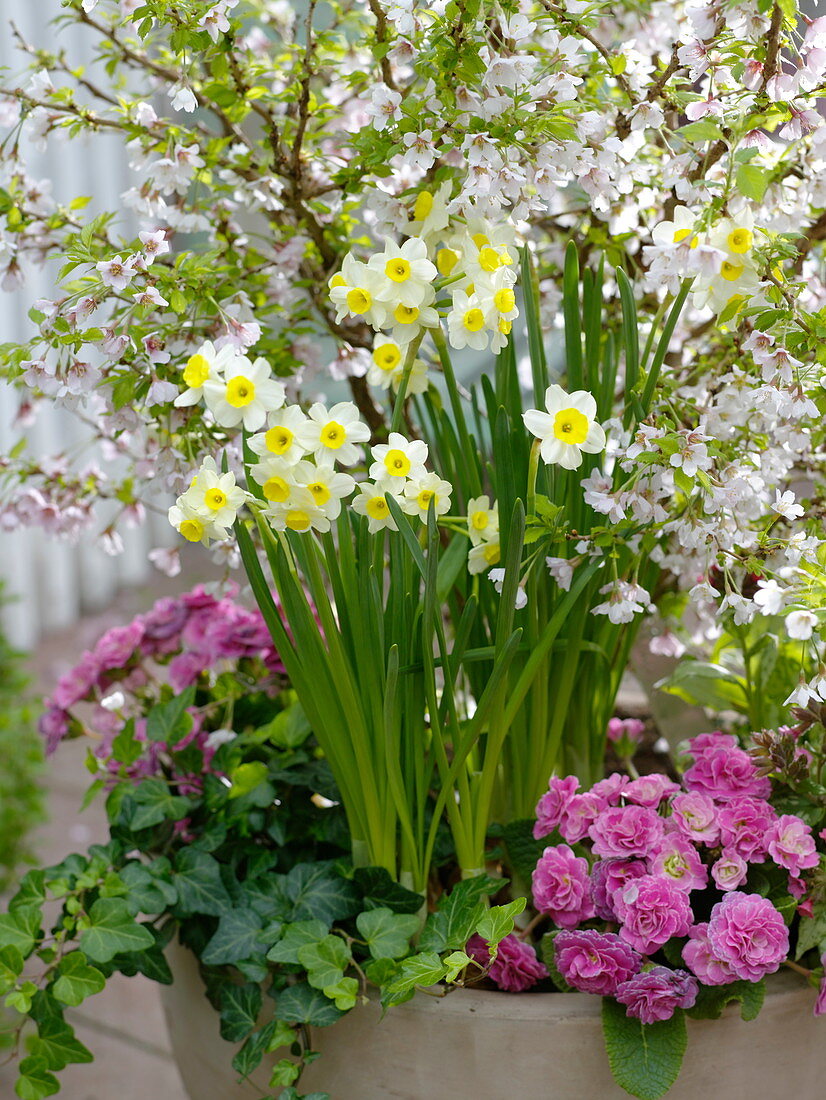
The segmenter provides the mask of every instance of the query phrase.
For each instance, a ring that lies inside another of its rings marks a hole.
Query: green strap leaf
[[[671,1019],[647,1025],[627,1016],[625,1007],[607,996],[603,1001],[602,1021],[607,1054],[614,1079],[627,1092],[640,1100],[657,1100],[667,1093],[678,1077],[687,1043],[685,1016],[678,1008]]]

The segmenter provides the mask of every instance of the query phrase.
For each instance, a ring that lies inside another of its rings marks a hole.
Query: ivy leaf
[[[58,971],[58,976],[51,991],[56,999],[69,1006],[79,1006],[86,998],[99,992],[104,988],[106,979],[98,969],[89,965],[81,951],[72,951],[62,958]]]
[[[445,977],[447,970],[446,966],[435,952],[422,952],[403,961],[400,973],[384,990],[382,996],[382,1004],[387,1005],[397,1004],[409,998],[416,986],[428,987],[435,984]]]
[[[557,967],[554,942],[559,930],[542,935],[540,943],[539,955],[544,963],[555,986],[561,992],[572,992],[572,988],[566,981]]]
[[[79,942],[80,948],[88,958],[95,962],[108,962],[117,954],[144,950],[154,945],[154,939],[150,930],[134,920],[125,901],[120,898],[99,898],[92,906],[89,912],[90,926],[82,932]]]
[[[337,1008],[343,1011],[348,1011],[355,1006],[358,993],[358,981],[352,977],[342,977],[334,984],[326,986],[323,990],[325,996],[332,1000]]]
[[[178,795],[173,795],[167,782],[162,779],[154,777],[145,780],[132,792],[131,799],[133,807],[126,823],[130,829],[136,831],[159,824],[166,820],[177,821],[185,817],[192,807],[191,799]]]
[[[260,985],[253,983],[238,985],[229,982],[222,989],[220,999],[220,1032],[223,1039],[232,1042],[242,1042],[256,1026],[262,1003],[262,993]]]
[[[276,1005],[278,1018],[287,1023],[324,1027],[335,1023],[343,1014],[323,993],[315,989],[306,982],[300,982],[278,993]]]
[[[329,928],[335,920],[351,916],[359,909],[357,893],[352,882],[345,879],[334,870],[334,861],[298,864],[286,875],[284,881],[287,895],[293,904],[291,920],[298,921],[316,918],[325,921]]]
[[[507,904],[494,907],[486,911],[476,926],[477,933],[487,942],[489,947],[494,947],[513,930],[515,916],[524,911],[528,900],[524,897],[520,897]]]
[[[446,968],[445,980],[449,982],[455,982],[458,976],[472,961],[465,951],[455,951],[444,957],[443,961]]]
[[[267,955],[268,961],[295,965],[299,965],[298,950],[306,945],[316,943],[327,935],[327,925],[322,921],[316,920],[298,922],[285,926],[283,937],[270,949]]]
[[[0,950],[0,996],[15,986],[17,979],[24,969],[25,961],[19,949],[13,946],[6,946]]]
[[[164,742],[172,746],[182,739],[192,728],[193,718],[185,709],[193,704],[196,689],[192,686],[163,704],[158,704],[151,709],[147,715],[146,734],[148,740]]]
[[[472,935],[485,910],[482,898],[501,888],[502,883],[487,876],[478,876],[461,882],[440,903],[438,911],[428,917],[418,945],[422,951],[441,952],[450,949],[462,949]]]
[[[410,938],[420,929],[418,916],[395,914],[388,908],[378,908],[360,913],[356,919],[358,931],[367,943],[371,956],[375,959],[384,958],[397,959],[408,953]]]
[[[338,983],[344,976],[344,971],[351,960],[351,952],[341,937],[333,935],[326,935],[323,939],[315,943],[308,944],[298,949],[298,960],[307,971],[307,979],[310,985],[317,989],[324,991],[326,987]]]
[[[533,836],[533,827],[535,823],[533,819],[521,819],[511,822],[503,828],[502,833],[506,848],[509,863],[524,883],[530,883],[534,869],[547,843],[547,838],[536,840]]]
[[[267,736],[279,749],[296,749],[305,742],[313,730],[300,703],[295,702],[277,714],[273,720],[258,732]]]
[[[162,857],[149,866],[135,861],[126,864],[119,872],[121,880],[128,890],[125,899],[132,913],[157,914],[162,913],[177,901],[177,890],[167,877],[170,872],[170,864],[166,858]]]
[[[821,952],[826,950],[826,910],[811,918],[801,918],[798,928],[798,937],[795,958],[799,960],[805,952],[815,947]]]
[[[367,908],[386,907],[397,913],[414,914],[422,908],[423,900],[422,896],[396,883],[385,868],[375,867],[357,868],[354,874],[354,882],[362,893],[364,902]]]
[[[698,996],[694,1005],[686,1014],[695,1019],[716,1019],[720,1017],[724,1008],[730,1003],[739,1002],[741,1006],[741,1018],[746,1021],[756,1018],[762,1007],[765,996],[765,981],[761,980],[754,983],[742,980],[720,986],[711,987],[700,985]]]
[[[282,1086],[288,1086],[298,1079],[301,1072],[300,1066],[296,1063],[289,1059],[282,1059],[274,1065],[269,1082],[269,1087],[274,1088]]]
[[[178,910],[180,915],[187,916],[198,914],[220,916],[231,907],[232,903],[220,875],[220,866],[215,858],[207,853],[190,847],[182,850],[176,857],[173,881],[178,893]]]
[[[22,905],[8,913],[0,914],[0,947],[15,947],[25,958],[32,952],[38,935],[41,919],[41,913],[40,908],[32,905]]]
[[[275,1027],[275,1020],[249,1035],[241,1048],[232,1059],[232,1066],[242,1077],[246,1078],[258,1067],[265,1052],[267,1051],[271,1036]]]
[[[31,1040],[31,1053],[37,1057],[43,1058],[49,1070],[61,1070],[71,1063],[88,1063],[93,1061],[93,1054],[76,1038],[73,1028],[60,1017],[52,1016],[38,1023],[38,1038]]]
[[[263,947],[258,938],[263,923],[261,918],[254,910],[231,910],[221,916],[217,930],[206,946],[201,955],[201,961],[206,965],[221,965],[254,958],[258,955],[263,955]]]
[[[15,1091],[20,1100],[41,1100],[58,1092],[60,1087],[56,1077],[49,1071],[45,1059],[39,1056],[29,1056],[21,1061],[19,1067],[19,1076],[15,1085]]]
[[[640,1100],[657,1100],[667,1093],[678,1077],[687,1043],[685,1016],[679,1008],[671,1019],[647,1025],[627,1016],[625,1007],[611,998],[604,997],[602,1014],[603,1030],[610,1067],[615,1080],[624,1090]]]

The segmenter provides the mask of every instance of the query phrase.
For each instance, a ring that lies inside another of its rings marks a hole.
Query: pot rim
[[[513,1020],[526,1021],[549,1019],[601,1017],[602,997],[582,992],[512,993],[456,987],[442,996],[418,992],[414,998],[389,1010],[393,1012],[439,1013],[448,1016],[476,1015],[481,1018],[506,1017]],[[786,999],[789,1003],[814,1001],[816,991],[797,974],[785,968],[767,977],[766,998],[778,1007]],[[732,1003],[724,1011],[724,1015],[735,1014],[739,1016],[739,1007]]]

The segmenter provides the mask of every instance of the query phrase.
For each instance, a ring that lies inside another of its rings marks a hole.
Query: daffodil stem
[[[536,515],[536,485],[541,442],[539,439],[535,439],[531,447],[528,471],[526,505],[526,514],[528,517]]]
[[[390,432],[398,432],[401,426],[410,375],[420,346],[424,336],[424,328],[419,335],[415,338],[409,344],[395,403],[390,428]]]

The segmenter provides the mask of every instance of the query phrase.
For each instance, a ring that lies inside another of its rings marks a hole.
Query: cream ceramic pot
[[[621,1100],[628,1095],[613,1082],[602,1042],[600,998],[582,994],[514,994],[458,990],[441,999],[421,994],[382,1017],[376,1004],[358,1007],[330,1028],[312,1030],[312,1043],[323,1055],[302,1076],[300,1092],[327,1091],[333,1100],[538,1100]],[[784,972],[769,979],[766,1003],[757,1019],[746,1023],[731,1006],[719,1021],[688,1021],[689,1042],[680,1078],[667,1095],[670,1100],[783,1100],[816,1100],[826,1087],[826,1019],[813,1018],[814,991],[794,974]],[[271,1055],[251,1081],[239,1084],[230,1063],[235,1048],[220,1038],[218,1018],[205,996],[194,955],[173,944],[166,951],[176,982],[162,991],[173,1051],[191,1100],[256,1100],[267,1092],[268,1068],[278,1057]]]

